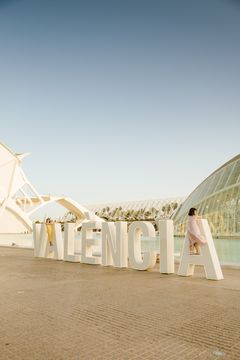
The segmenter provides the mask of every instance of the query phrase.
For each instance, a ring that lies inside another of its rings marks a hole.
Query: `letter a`
[[[185,276],[189,276],[193,275],[194,271],[195,265],[203,265],[207,279],[215,280],[219,280],[223,279],[223,276],[219,261],[208,222],[206,219],[201,219],[197,221],[202,234],[207,239],[207,243],[201,246],[201,255],[189,255],[189,242],[187,236],[185,239],[184,246],[179,268],[178,275]]]
[[[62,237],[61,226],[59,223],[55,223],[51,224],[52,228],[52,233],[51,244],[46,228],[46,223],[40,224],[33,224],[33,229],[34,251],[34,256],[36,257],[53,258],[59,260],[63,260],[63,241]]]

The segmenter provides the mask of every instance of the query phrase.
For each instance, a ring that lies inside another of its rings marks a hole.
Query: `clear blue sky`
[[[65,194],[83,204],[157,198],[188,195],[207,175],[239,152],[240,115],[240,6],[238,1],[228,0],[94,0],[77,1],[48,0],[34,1],[30,0],[0,1],[0,140],[17,152],[31,151],[32,155],[24,160],[23,169],[40,193]]]

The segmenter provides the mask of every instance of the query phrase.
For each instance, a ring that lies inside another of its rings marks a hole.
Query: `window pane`
[[[228,180],[227,186],[228,186],[232,185],[236,183],[239,177],[240,173],[240,160],[238,160],[234,167],[233,171]]]

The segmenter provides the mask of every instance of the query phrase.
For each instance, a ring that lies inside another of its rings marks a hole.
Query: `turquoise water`
[[[219,259],[220,263],[223,265],[235,265],[240,266],[240,239],[214,239],[215,246]],[[152,250],[159,252],[160,241],[159,237],[149,239],[144,239],[142,242],[142,247],[143,251]],[[174,237],[174,250],[176,259],[180,259],[180,255],[183,248],[184,238],[180,237]]]
[[[214,239],[216,249],[221,265],[235,265],[240,266],[240,239]],[[5,246],[22,247],[33,248],[33,239],[32,234],[0,234],[0,245]],[[160,242],[159,237],[154,238],[142,239],[142,251],[155,250],[153,251],[159,252]],[[175,249],[175,256],[176,260],[180,259],[180,255],[183,247],[184,238],[174,237]],[[100,236],[98,236],[98,237],[100,241]],[[76,237],[79,238],[79,235]]]

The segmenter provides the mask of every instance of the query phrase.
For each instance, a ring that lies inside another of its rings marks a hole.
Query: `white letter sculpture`
[[[39,224],[34,223],[33,226],[34,253],[34,257],[38,257],[53,258],[58,260],[62,260],[63,258],[63,241],[61,228],[61,224],[57,223],[55,223],[51,224],[52,228],[52,244],[50,244],[50,240],[48,237],[48,235],[45,223]]]
[[[82,223],[82,235],[81,256],[81,263],[92,264],[101,264],[101,257],[99,257],[93,256],[93,246],[98,244],[97,239],[96,241],[93,237],[93,229],[96,229],[96,223],[94,222],[90,222],[86,223]]]
[[[74,230],[76,226],[76,224],[74,223],[65,223],[64,228],[64,261],[75,262],[79,262],[81,261],[81,257],[80,255],[75,253],[75,235]]]
[[[174,247],[173,226],[173,221],[171,220],[160,220],[159,223],[160,246],[160,273],[162,273],[169,274],[174,273]]]
[[[148,222],[144,222],[136,221],[131,224],[129,229],[128,238],[128,245],[129,261],[130,265],[133,269],[140,270],[146,270],[155,266],[156,260],[156,252],[154,251],[144,252],[142,256],[141,251],[141,234],[145,237],[155,237],[155,230],[152,224]]]
[[[128,261],[127,254],[128,256],[127,247],[127,222],[115,222],[117,223],[110,222],[106,222],[102,224],[102,265],[107,266],[112,265],[115,267],[120,267],[120,268],[128,266]]]
[[[189,241],[186,236],[185,239],[184,246],[179,268],[178,275],[185,276],[189,276],[193,275],[194,271],[195,265],[203,265],[207,279],[215,280],[219,280],[223,279],[223,276],[219,261],[208,222],[206,219],[197,220],[201,233],[206,239],[207,243],[201,246],[201,255],[189,255]]]

